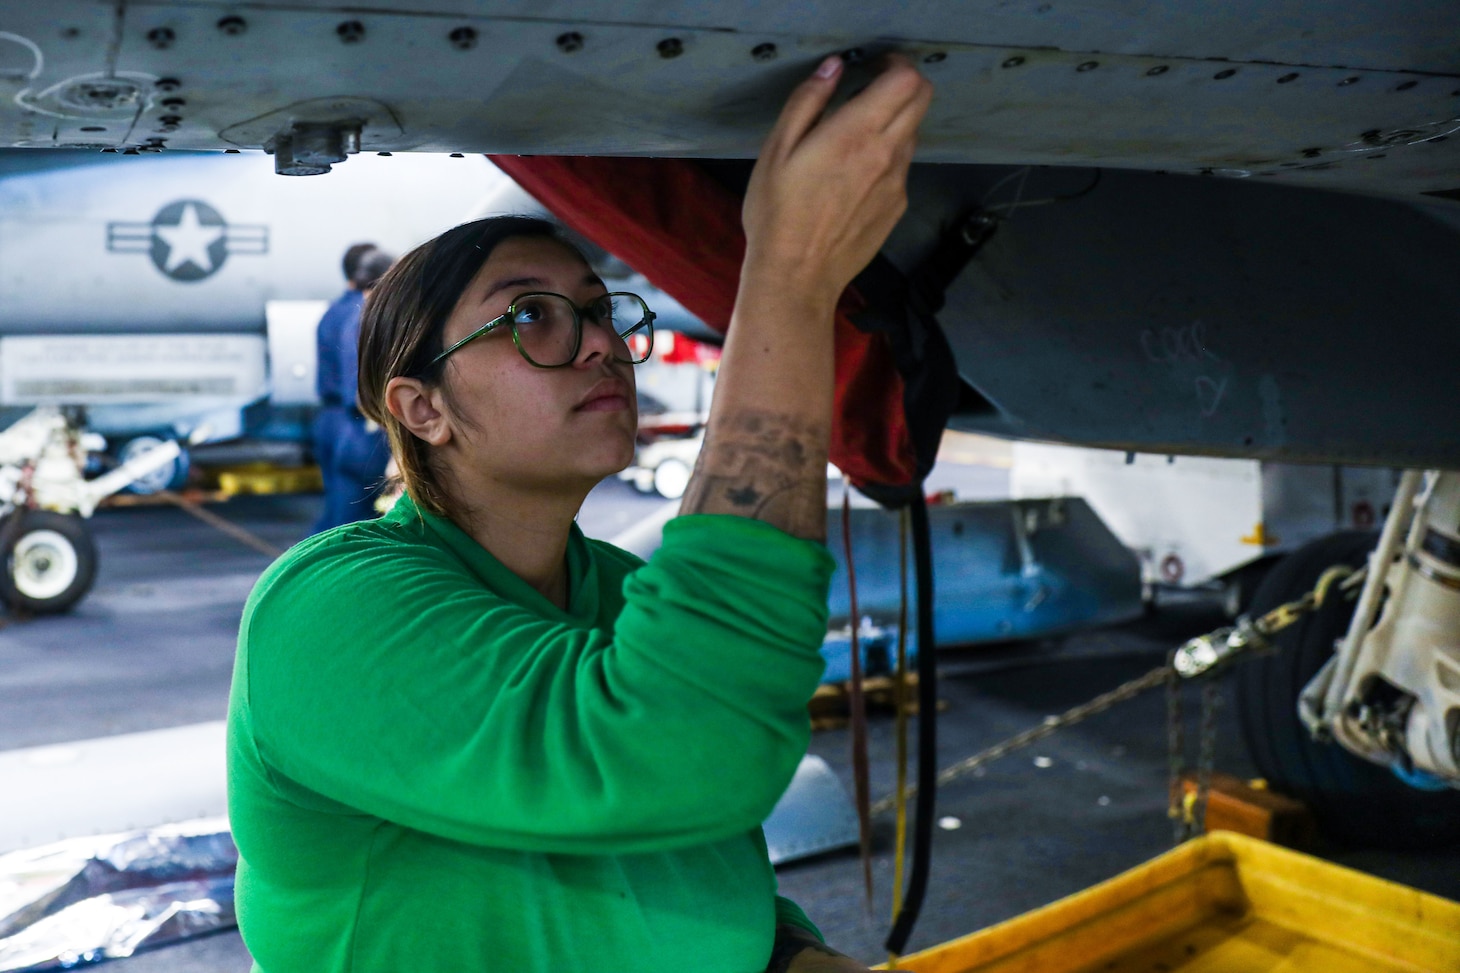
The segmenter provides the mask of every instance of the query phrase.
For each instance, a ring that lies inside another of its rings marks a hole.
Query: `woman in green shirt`
[[[262,973],[402,971],[861,971],[863,966],[827,948],[797,906],[777,896],[759,825],[786,786],[807,744],[806,702],[819,679],[831,561],[824,548],[825,471],[831,418],[833,306],[848,282],[872,258],[905,207],[905,176],[931,87],[901,58],[841,109],[825,113],[842,69],[834,56],[795,91],[766,143],[745,197],[746,255],[704,447],[678,516],[648,564],[578,532],[573,519],[590,488],[631,461],[637,424],[632,363],[643,356],[653,316],[633,295],[609,295],[579,254],[539,221],[507,217],[459,226],[407,255],[379,285],[362,321],[360,406],[388,432],[407,492],[391,515],[308,538],[268,569],[245,606],[229,716],[230,817],[241,855],[236,899],[243,935]]]

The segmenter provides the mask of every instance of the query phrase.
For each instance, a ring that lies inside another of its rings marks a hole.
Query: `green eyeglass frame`
[[[551,292],[530,292],[517,295],[506,311],[445,349],[425,366],[430,369],[464,346],[504,325],[509,326],[516,349],[528,363],[538,368],[557,368],[569,366],[576,360],[581,349],[583,316],[588,316],[596,321],[603,317],[603,302],[615,299],[626,299],[636,303],[643,313],[641,318],[615,335],[627,345],[627,339],[639,333],[646,338],[642,356],[634,357],[632,351],[627,359],[616,354],[614,359],[631,364],[640,364],[648,359],[653,347],[653,325],[656,315],[642,298],[630,292],[612,292],[599,296],[588,304],[580,307],[564,295]],[[557,356],[565,359],[552,363],[536,361],[528,351],[519,333],[518,315],[525,310],[524,303],[534,298],[549,298],[561,301],[572,314],[572,342],[570,351]]]

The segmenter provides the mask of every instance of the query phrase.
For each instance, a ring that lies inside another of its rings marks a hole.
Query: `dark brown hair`
[[[358,398],[361,412],[385,430],[405,488],[420,507],[445,516],[450,499],[429,459],[429,446],[401,424],[386,407],[385,392],[390,379],[409,376],[441,389],[451,403],[451,390],[445,382],[445,362],[429,364],[442,350],[445,324],[469,284],[496,247],[512,237],[552,238],[572,248],[556,225],[546,220],[521,216],[499,216],[459,225],[407,253],[381,278],[367,300],[361,318]]]

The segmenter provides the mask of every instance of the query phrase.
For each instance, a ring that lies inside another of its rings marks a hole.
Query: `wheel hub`
[[[73,546],[67,538],[55,531],[39,530],[23,535],[14,548],[12,573],[14,586],[20,594],[35,600],[46,600],[60,596],[75,582],[79,571],[79,559]]]

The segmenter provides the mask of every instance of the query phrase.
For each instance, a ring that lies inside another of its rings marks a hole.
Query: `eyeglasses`
[[[647,360],[652,350],[654,314],[639,296],[626,292],[607,293],[580,308],[564,295],[544,292],[519,294],[503,313],[447,348],[429,362],[428,368],[440,362],[468,343],[504,325],[509,325],[516,348],[530,364],[542,368],[564,367],[575,361],[581,348],[583,317],[587,318],[610,333],[613,357],[625,363],[638,364]]]

